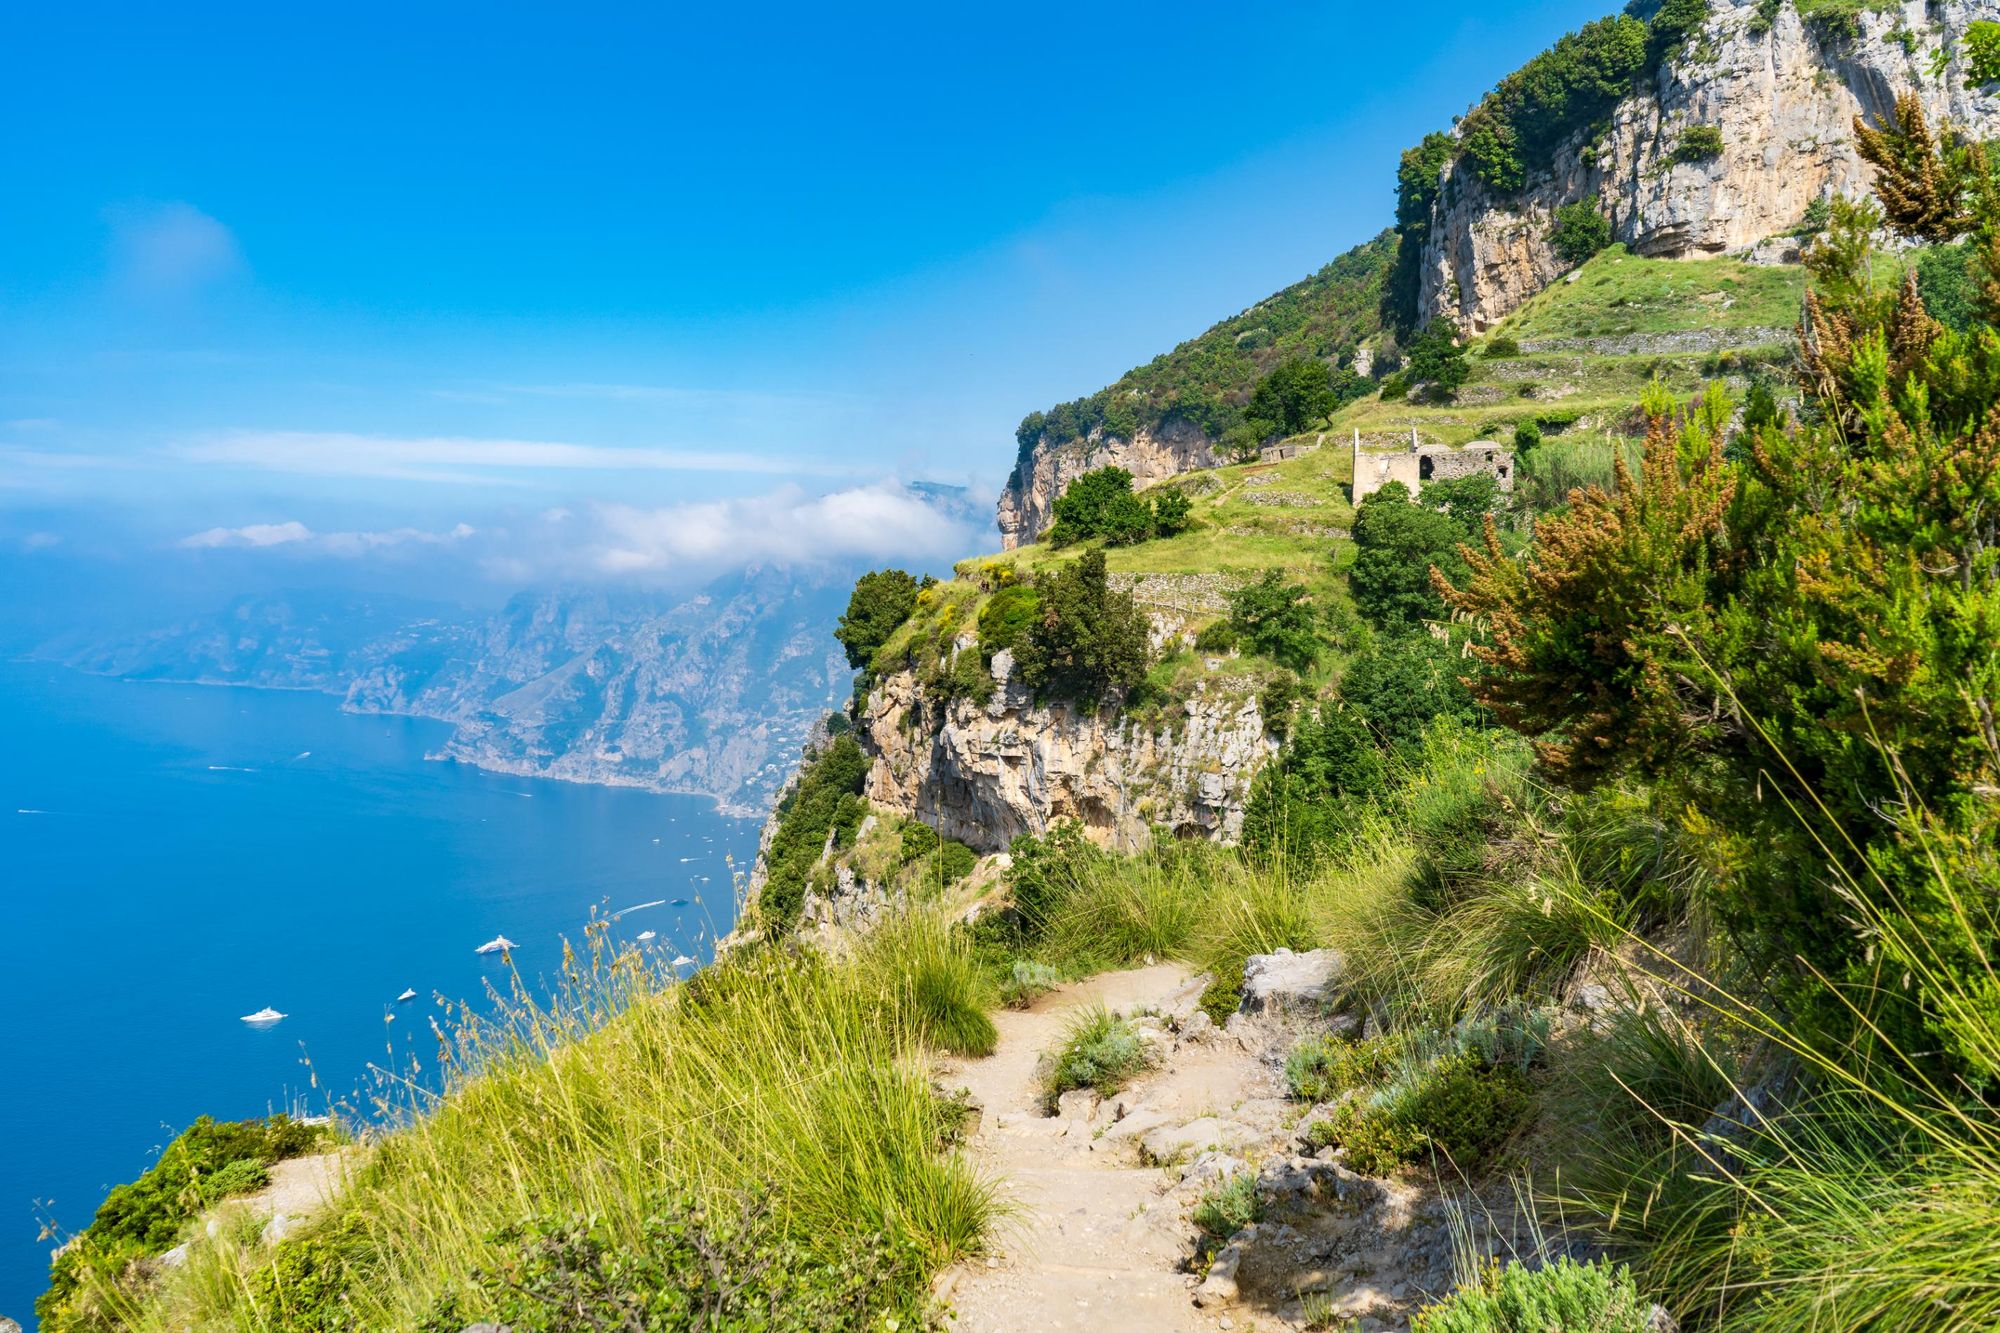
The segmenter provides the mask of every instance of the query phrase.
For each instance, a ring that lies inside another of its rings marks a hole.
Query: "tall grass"
[[[468,1023],[438,1051],[450,1075],[436,1096],[403,1081],[388,1110],[401,1124],[375,1142],[344,1196],[316,1228],[342,1237],[342,1320],[350,1327],[415,1328],[442,1297],[478,1301],[473,1275],[504,1261],[503,1229],[548,1216],[596,1220],[614,1243],[638,1244],[646,1218],[664,1192],[729,1209],[749,1191],[760,1191],[785,1238],[831,1260],[877,1236],[919,1258],[909,1282],[977,1248],[995,1206],[990,1188],[959,1155],[943,1148],[954,1126],[926,1078],[923,1043],[990,1050],[992,1034],[970,957],[934,918],[892,921],[842,963],[770,952],[724,959],[690,985],[678,985],[630,955],[573,962],[556,997],[539,1003],[519,994],[494,1022]],[[290,1327],[283,1288],[252,1280],[270,1251],[196,1246],[209,1251],[168,1280],[161,1298],[123,1312],[127,1326],[153,1329]]]

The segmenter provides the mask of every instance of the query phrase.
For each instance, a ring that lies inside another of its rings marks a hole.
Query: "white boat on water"
[[[416,998],[417,992],[413,988],[407,989],[396,997],[398,1003],[406,1002]]]
[[[672,961],[671,965],[677,968],[687,966],[693,964],[696,960],[684,954],[676,956]]]
[[[242,1016],[241,1021],[251,1025],[263,1027],[272,1025],[288,1016],[274,1008],[268,1006],[258,1011]]]
[[[636,938],[639,943],[646,943],[652,941],[657,937],[655,931],[650,930],[639,933]]]
[[[505,951],[510,951],[517,946],[503,935],[497,935],[494,939],[477,947],[475,952],[482,955]]]

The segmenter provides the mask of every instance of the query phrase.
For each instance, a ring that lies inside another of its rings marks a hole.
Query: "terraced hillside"
[[[1011,837],[1073,818],[1107,846],[1138,848],[1162,825],[1184,836],[1230,841],[1241,837],[1256,778],[1302,700],[1328,694],[1382,632],[1353,596],[1356,511],[1351,499],[1354,435],[1378,447],[1410,439],[1455,446],[1483,438],[1512,449],[1521,431],[1540,440],[1519,451],[1513,487],[1496,516],[1518,539],[1536,513],[1560,504],[1573,486],[1609,482],[1618,453],[1638,450],[1640,393],[1656,381],[1685,399],[1720,378],[1740,403],[1755,378],[1780,398],[1790,396],[1786,328],[1797,318],[1804,273],[1724,258],[1692,262],[1640,258],[1611,247],[1468,348],[1468,379],[1448,402],[1398,396],[1393,383],[1284,442],[1294,456],[1197,468],[1140,490],[1141,499],[1176,492],[1189,498],[1190,524],[1176,535],[1102,549],[1110,589],[1130,592],[1152,629],[1144,678],[1096,702],[1052,699],[1025,684],[1007,647],[1080,548],[1038,541],[960,563],[952,580],[921,591],[914,612],[874,655],[859,734],[873,761],[865,794],[875,806],[927,823],[983,852],[1003,849]],[[1231,604],[1271,572],[1310,610],[1307,647],[1277,653],[1238,631],[1255,608]],[[1380,556],[1421,591],[1430,557],[1402,550]],[[1462,518],[1460,537],[1471,537],[1478,515]]]

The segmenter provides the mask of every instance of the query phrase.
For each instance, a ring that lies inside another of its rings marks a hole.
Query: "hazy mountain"
[[[218,613],[188,618],[139,634],[70,638],[46,645],[42,653],[81,669],[126,678],[317,690],[339,695],[348,710],[433,717],[456,728],[438,755],[502,772],[705,794],[744,813],[765,809],[814,721],[846,698],[852,676],[831,634],[855,571],[804,572],[767,568],[725,577],[689,597],[579,589],[521,595],[492,615],[448,610],[388,598],[306,593],[239,598]]]

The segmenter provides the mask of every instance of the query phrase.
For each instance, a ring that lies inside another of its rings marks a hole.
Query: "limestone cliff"
[[[988,702],[933,700],[907,671],[886,677],[871,691],[858,733],[873,760],[864,794],[877,807],[922,821],[981,852],[1002,851],[1017,833],[1042,833],[1059,820],[1076,819],[1095,842],[1126,852],[1145,846],[1155,825],[1182,836],[1231,841],[1238,837],[1253,775],[1277,747],[1265,731],[1257,700],[1208,691],[1187,702],[1173,724],[1150,729],[1111,711],[1087,711],[1065,704],[1038,704],[1013,676],[1008,653],[993,661],[997,688]]]
[[[1141,428],[1129,440],[1101,432],[1054,447],[1038,443],[1010,477],[998,503],[998,522],[1004,550],[1036,540],[1052,521],[1054,502],[1071,480],[1087,472],[1113,465],[1130,472],[1140,487],[1193,469],[1216,466],[1215,444],[1204,431],[1178,420],[1164,426],[1159,434]]]
[[[1981,140],[2000,134],[2000,100],[1991,89],[1967,90],[1960,58],[1965,31],[1972,21],[2000,19],[2000,0],[1916,0],[1858,13],[1859,35],[1841,35],[1833,24],[1804,20],[1789,2],[1773,9],[1754,0],[1711,0],[1709,19],[1687,47],[1614,109],[1608,129],[1593,144],[1583,132],[1557,153],[1555,167],[1512,196],[1489,189],[1463,160],[1446,169],[1421,258],[1420,319],[1447,315],[1472,332],[1488,328],[1563,273],[1548,239],[1556,208],[1595,193],[1604,201],[1617,239],[1644,256],[1689,257],[1753,250],[1797,227],[1810,203],[1831,194],[1865,194],[1870,172],[1851,145],[1853,116],[1884,117],[1899,95],[1915,90],[1934,119],[1947,119]],[[1723,152],[1708,161],[1675,161],[1682,133],[1695,125],[1719,129]],[[1929,72],[1930,59],[1941,46],[1953,56],[1941,79]]]

